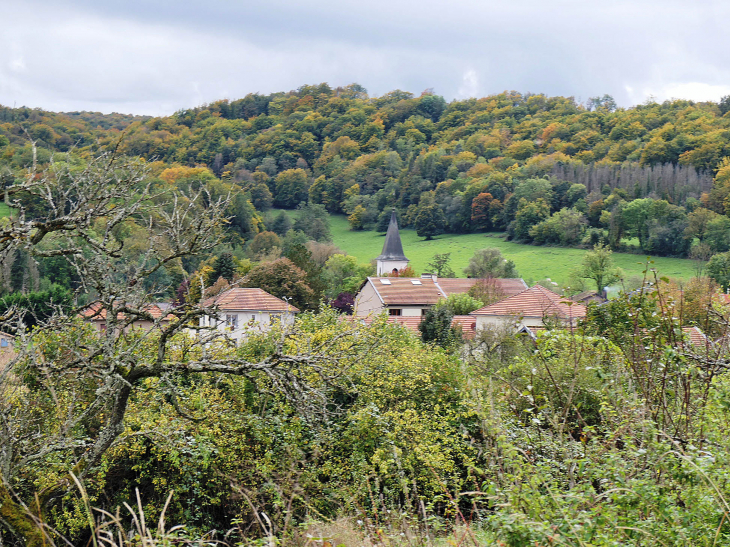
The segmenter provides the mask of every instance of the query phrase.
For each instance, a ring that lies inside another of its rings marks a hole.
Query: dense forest
[[[371,99],[360,85],[334,89],[325,84],[270,95],[251,94],[240,100],[220,101],[160,118],[84,113],[55,114],[25,108],[0,110],[0,144],[6,179],[32,162],[30,139],[36,140],[39,162],[48,161],[53,152],[93,153],[117,145],[124,154],[146,158],[155,176],[172,185],[202,179],[223,189],[232,186],[247,192],[246,199],[262,214],[272,205],[289,209],[305,201],[326,206],[327,211],[349,214],[353,229],[384,229],[390,208],[398,207],[402,226],[417,226],[425,234],[505,229],[510,238],[540,244],[578,245],[604,240],[617,250],[630,238],[636,238],[643,254],[686,256],[695,244],[703,244],[698,253],[726,252],[730,244],[722,235],[726,230],[729,138],[728,99],[716,104],[676,100],[619,110],[609,96],[591,99],[585,106],[570,98],[512,93],[449,103],[428,91],[418,97],[399,90]],[[269,226],[258,221],[254,210],[239,203],[232,228],[246,241]]]
[[[209,255],[168,265],[147,283],[168,287],[161,299],[172,300],[187,289],[191,279],[202,278],[208,287],[218,280],[220,255],[244,276],[256,264],[285,256],[307,272],[314,295],[298,301],[311,310],[322,297],[335,298],[342,291],[351,292],[368,271],[367,265],[337,263],[325,269],[328,257],[342,252],[329,245],[328,213],[345,213],[353,230],[385,230],[393,208],[397,208],[400,226],[414,228],[427,239],[445,232],[497,231],[518,242],[590,248],[598,244],[646,255],[688,257],[710,264],[709,272],[725,287],[730,280],[730,217],[730,97],[714,104],[685,101],[650,102],[628,109],[617,108],[611,96],[596,97],[581,105],[571,98],[505,92],[497,95],[448,103],[428,90],[419,96],[398,90],[373,98],[358,84],[336,88],[322,84],[269,95],[251,94],[240,100],[220,101],[159,118],[85,112],[53,113],[25,108],[0,108],[0,182],[5,188],[23,179],[31,165],[74,165],[77,170],[103,151],[145,159],[149,176],[160,189],[203,187],[212,201],[233,192],[225,241]],[[20,249],[2,265],[0,293],[49,290],[52,282],[74,291],[79,284],[61,256],[33,261]],[[126,242],[130,260],[144,238],[144,229],[130,229],[115,235]],[[26,219],[46,215],[38,200],[15,198]],[[298,209],[293,215],[275,214],[271,208]]]

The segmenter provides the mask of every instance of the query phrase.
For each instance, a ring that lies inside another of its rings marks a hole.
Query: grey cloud
[[[463,78],[470,74],[469,93],[486,94],[509,89],[582,97],[610,92],[624,106],[644,99],[642,92],[660,94],[671,89],[693,89],[686,84],[701,84],[720,91],[729,78],[727,40],[720,30],[730,10],[723,2],[616,2],[600,4],[567,0],[547,2],[533,0],[514,2],[373,0],[369,2],[299,1],[237,2],[218,0],[208,2],[158,1],[33,0],[4,10],[12,24],[0,39],[0,101],[56,109],[87,108],[161,114],[225,97],[236,98],[251,92],[273,92],[326,81],[335,86],[357,81],[377,95],[399,87],[416,93],[431,86],[449,100],[467,93]]]

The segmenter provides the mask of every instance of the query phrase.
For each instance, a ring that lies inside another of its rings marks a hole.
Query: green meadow
[[[5,203],[0,201],[0,218],[7,217],[5,216],[10,216],[11,212],[11,208]]]
[[[505,241],[501,234],[444,234],[428,242],[417,236],[415,230],[403,228],[400,232],[405,254],[413,268],[419,273],[428,271],[427,265],[436,253],[451,253],[451,266],[458,276],[464,275],[462,269],[468,265],[469,259],[477,249],[488,247],[498,248],[504,257],[514,262],[520,275],[529,283],[549,278],[559,284],[568,282],[571,272],[579,265],[586,250],[569,248],[526,245]],[[353,232],[349,230],[349,225],[344,215],[331,215],[331,226],[333,243],[365,264],[380,254],[385,235],[370,231]],[[687,280],[695,275],[693,260],[659,257],[651,259],[660,276],[683,280]],[[647,257],[637,254],[613,253],[614,263],[625,272],[627,278],[644,275]]]

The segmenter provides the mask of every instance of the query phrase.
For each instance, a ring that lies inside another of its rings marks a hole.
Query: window
[[[234,314],[227,314],[226,317],[226,327],[231,330],[236,330],[238,327],[238,315]]]
[[[0,347],[5,348],[7,348],[9,344],[8,345],[8,340],[4,338],[0,338]]]
[[[391,285],[391,281],[388,279],[382,279],[380,280],[381,284],[386,285]]]
[[[399,316],[402,314],[402,310],[400,309],[389,309],[389,315],[394,316]]]
[[[422,284],[421,280],[417,279],[412,279],[411,282],[414,285],[422,285]]]

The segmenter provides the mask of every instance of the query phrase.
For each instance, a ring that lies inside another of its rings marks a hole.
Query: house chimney
[[[421,276],[422,279],[432,279],[435,283],[437,280],[437,274],[435,273],[422,273]]]

